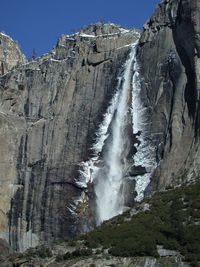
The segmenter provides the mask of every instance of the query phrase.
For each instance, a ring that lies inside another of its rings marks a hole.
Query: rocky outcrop
[[[82,202],[77,211],[78,220],[73,212],[73,205],[77,204],[85,189],[78,186],[76,182],[79,175],[79,164],[89,158],[91,153],[90,149],[95,133],[109,102],[115,91],[118,75],[122,66],[125,61],[130,50],[130,46],[139,36],[138,32],[125,30],[112,24],[103,24],[99,23],[88,27],[75,35],[69,36],[63,35],[52,52],[27,64],[20,64],[24,61],[18,61],[19,66],[0,78],[0,144],[1,148],[0,201],[0,228],[1,236],[9,240],[14,250],[24,250],[31,246],[57,239],[70,238],[81,231],[80,219],[87,208]]]
[[[13,263],[6,261],[2,262],[2,267],[11,267],[15,266],[30,267],[28,266],[37,267],[43,266],[52,267],[50,266],[63,267],[83,267],[81,266],[90,267],[103,267],[107,266],[124,267],[128,266],[135,267],[161,267],[165,266],[174,267],[191,267],[191,264],[181,261],[181,258],[172,256],[170,257],[164,257],[159,259],[148,257],[138,257],[133,258],[127,257],[125,258],[109,256],[105,257],[105,255],[95,255],[92,257],[80,257],[77,259],[69,261],[52,263],[53,259],[52,258],[48,259],[27,259],[29,260],[23,259],[17,260]]]
[[[25,57],[20,50],[18,44],[10,38],[10,37],[3,33],[0,33],[0,75],[4,75],[5,74],[13,68],[18,66],[27,62]]]
[[[165,250],[160,247],[159,250],[159,254],[161,254],[159,258],[149,257],[116,257],[109,254],[107,249],[98,248],[91,250],[82,248],[82,243],[79,239],[78,244],[79,250],[71,244],[70,245],[64,242],[60,243],[54,244],[48,247],[43,246],[32,249],[30,249],[26,252],[22,254],[13,254],[3,258],[0,257],[0,267],[13,267],[17,266],[28,267],[38,267],[43,266],[50,267],[54,266],[59,267],[94,267],[103,267],[107,266],[124,267],[128,266],[135,267],[160,267],[164,266],[175,267],[188,267],[193,266],[188,262],[184,261],[184,259],[179,253],[175,251]],[[70,253],[74,255],[72,258],[69,257]],[[79,252],[82,251],[82,254]]]
[[[141,86],[141,97],[148,114],[148,122],[147,130],[149,134],[149,141],[155,148],[155,152],[158,165],[152,177],[152,181],[151,185],[155,190],[159,189],[163,189],[170,185],[175,185],[196,179],[200,176],[200,168],[199,131],[200,127],[199,106],[199,96],[200,85],[199,81],[200,49],[199,33],[200,29],[200,3],[196,0],[164,0],[157,8],[154,14],[151,18],[145,25],[140,41],[138,57],[140,62]]]
[[[5,240],[1,239],[0,240],[0,265],[2,261],[6,261],[4,260],[10,255],[10,251],[11,252],[8,244]]]
[[[0,180],[0,236],[10,242],[14,250],[24,250],[29,247],[57,239],[69,238],[83,231],[89,230],[94,221],[95,198],[94,184],[90,183],[87,189],[76,182],[79,178],[80,164],[92,157],[91,147],[94,142],[96,132],[110,101],[116,90],[117,79],[130,51],[130,45],[140,37],[136,30],[129,31],[112,24],[98,23],[85,28],[72,36],[62,35],[56,46],[49,54],[27,63],[17,46],[9,37],[0,34],[0,145],[1,149],[0,160],[1,165]],[[200,15],[200,3],[196,0],[164,0],[157,8],[153,16],[145,25],[139,43],[137,57],[138,58],[141,90],[140,96],[145,115],[145,132],[143,146],[149,144],[149,155],[156,159],[157,166],[152,174],[150,187],[145,191],[160,190],[198,179],[200,175],[200,152],[199,145],[200,123]],[[136,148],[130,147],[130,168],[125,178],[124,192],[126,205],[132,206],[135,200],[135,177],[147,177],[149,169],[142,166],[132,166],[132,157],[136,152]],[[133,136],[131,127],[131,144],[136,143],[140,144],[139,137],[144,135],[140,131]],[[94,207],[89,210],[88,203]]]

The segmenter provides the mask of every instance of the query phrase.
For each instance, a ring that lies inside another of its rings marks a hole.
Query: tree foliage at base
[[[101,246],[109,249],[109,253],[115,256],[122,256],[126,257],[131,256],[158,256],[157,249],[157,245],[161,245],[166,249],[175,250],[180,252],[184,256],[186,261],[192,262],[193,266],[198,266],[198,261],[200,261],[200,183],[198,183],[191,185],[178,188],[173,190],[169,190],[161,193],[157,193],[150,199],[144,200],[150,204],[150,210],[145,212],[139,213],[132,217],[127,213],[117,217],[104,224],[100,227],[84,236],[83,237],[87,246],[92,248]],[[132,218],[128,220],[127,218]]]

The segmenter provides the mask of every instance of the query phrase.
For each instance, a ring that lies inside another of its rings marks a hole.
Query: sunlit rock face
[[[6,88],[1,86],[1,90],[0,95],[1,95],[0,120],[0,151],[1,149],[0,158],[0,237],[7,239],[9,238],[8,213],[10,206],[10,201],[15,191],[15,186],[12,179],[17,177],[16,164],[16,146],[15,148],[16,133],[18,130],[14,123],[9,123],[9,118],[7,112],[4,113],[4,108],[7,102],[10,106],[14,106],[16,102],[15,100],[13,88]],[[0,77],[2,76],[8,79],[10,78],[5,74],[18,66],[26,63],[25,57],[20,50],[18,46],[10,37],[3,33],[0,33]]]
[[[138,31],[124,29],[113,24],[104,24],[100,23],[89,26],[74,35],[62,35],[55,48],[48,54],[27,63],[14,42],[7,36],[1,34],[0,57],[1,64],[0,77],[0,145],[1,149],[0,162],[0,236],[8,241],[14,250],[24,250],[29,247],[54,240],[73,237],[82,232],[88,231],[98,224],[122,212],[125,207],[132,205],[154,190],[160,190],[196,179],[200,176],[199,149],[199,100],[200,14],[200,3],[196,0],[164,0],[157,8],[154,14],[144,27],[141,37]]]
[[[25,64],[19,60],[19,66],[0,77],[0,116],[1,126],[0,130],[1,154],[1,175],[0,179],[2,192],[9,192],[0,195],[1,215],[1,236],[7,239],[15,250],[24,250],[28,247],[37,245],[41,242],[47,242],[57,239],[68,238],[86,230],[94,224],[94,209],[87,206],[94,202],[92,185],[86,187],[77,184],[80,177],[80,164],[88,160],[92,157],[91,147],[95,139],[96,133],[111,100],[115,93],[119,74],[130,53],[131,45],[139,38],[139,34],[136,30],[130,31],[111,24],[100,24],[90,26],[71,36],[62,35],[55,48],[47,55]]]
[[[27,61],[25,57],[20,50],[18,45],[15,41],[5,34],[4,33],[0,33],[0,75],[4,75],[5,74],[13,68],[16,67],[21,64],[25,64]]]

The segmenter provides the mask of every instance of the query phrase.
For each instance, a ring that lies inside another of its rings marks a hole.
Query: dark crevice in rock
[[[197,143],[200,139],[200,100],[198,100],[197,109],[195,121],[195,137]]]
[[[66,181],[57,181],[50,183],[53,185],[58,185],[62,186],[65,185],[69,185],[76,188],[77,189],[78,189],[82,190],[83,188],[74,182]]]
[[[185,100],[187,104],[189,112],[189,115],[194,119],[196,111],[196,98],[197,96],[195,87],[195,74],[194,69],[191,65],[190,59],[187,54],[187,53],[184,48],[179,45],[177,48],[178,52],[183,64],[185,67],[185,69],[187,77],[187,82],[185,90]]]
[[[41,225],[40,229],[41,227],[41,232],[45,233],[46,229],[45,230],[46,220],[46,216],[45,216],[47,204],[48,196],[47,190],[48,186],[48,182],[46,177],[45,184],[44,188],[45,188],[42,195],[41,204]],[[48,173],[47,176],[48,178]],[[46,242],[46,237],[45,240]]]
[[[26,118],[30,117],[29,116],[29,105],[30,107],[29,102],[29,97],[27,97],[26,102],[24,106],[24,113]]]
[[[21,67],[17,67],[0,79],[0,88],[2,96],[0,104],[3,108],[4,116],[11,126],[8,135],[11,140],[5,148],[11,148],[11,158],[15,161],[8,184],[14,185],[13,194],[9,215],[10,242],[15,250],[24,249],[28,246],[37,245],[37,240],[44,242],[49,242],[57,239],[73,237],[82,231],[85,225],[90,229],[90,223],[94,225],[91,212],[89,222],[83,213],[89,214],[91,209],[83,203],[77,207],[78,218],[69,210],[80,198],[84,190],[86,197],[92,198],[92,194],[84,189],[75,183],[79,178],[80,163],[88,159],[92,153],[91,148],[95,138],[95,134],[102,120],[111,99],[116,92],[117,79],[123,65],[130,51],[130,44],[138,39],[138,33],[121,31],[117,26],[102,24],[94,27],[94,32],[97,38],[83,38],[79,33],[72,37],[62,36],[52,52]],[[84,32],[93,35],[93,26]],[[110,39],[110,34],[114,34],[115,38]],[[17,115],[23,114],[24,118]],[[9,101],[4,100],[9,97]]]
[[[194,27],[191,22],[191,18],[189,18],[183,13],[185,13],[188,12],[183,9],[183,4],[182,0],[180,0],[177,13],[177,18],[175,23],[175,27],[173,29],[173,35],[175,44],[180,58],[185,68],[187,78],[187,82],[185,90],[185,100],[187,104],[189,112],[189,116],[193,118],[194,121],[196,110],[196,100],[197,96],[196,87],[196,79],[194,67]],[[183,19],[183,14],[186,16]]]
[[[169,117],[167,129],[166,133],[167,132],[168,132],[170,137],[170,149],[172,148],[173,142],[173,138],[172,140],[173,136],[172,121],[172,116],[175,103],[174,95],[175,95],[176,88],[176,84],[175,82],[173,69],[171,69],[170,64],[169,62],[169,79],[171,80],[172,84],[172,93],[170,107]],[[167,136],[165,134],[165,138],[164,145],[165,145],[167,140]]]
[[[100,53],[100,51],[98,51],[96,42],[95,42],[92,44],[93,48],[93,52],[96,53]]]
[[[88,60],[87,59],[87,63],[90,67],[90,65],[94,67],[95,67],[103,63],[107,62],[111,62],[111,58],[107,58],[109,59],[105,59],[97,62],[92,62]]]
[[[132,166],[127,175],[128,178],[129,176],[133,177],[146,174],[147,172],[145,168],[146,167],[140,166]]]

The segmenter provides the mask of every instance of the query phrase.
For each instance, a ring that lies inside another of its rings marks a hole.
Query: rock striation
[[[72,207],[75,201],[81,197],[85,189],[77,185],[76,181],[79,175],[80,163],[87,160],[91,153],[90,148],[95,136],[95,131],[99,124],[111,98],[115,92],[118,74],[129,53],[131,44],[139,38],[139,32],[134,30],[129,31],[112,24],[105,24],[99,23],[88,27],[71,36],[63,35],[58,41],[56,46],[49,54],[27,63],[20,59],[17,63],[19,66],[9,70],[6,74],[0,77],[0,145],[1,149],[0,200],[0,236],[7,239],[10,243],[14,250],[22,251],[29,247],[37,245],[41,242],[47,242],[57,239],[69,238],[82,231],[80,222],[87,205],[83,203],[78,212],[78,218],[73,214]],[[10,66],[14,65],[15,60],[13,56],[13,62],[9,61]],[[92,220],[92,214],[88,218]]]
[[[83,231],[89,230],[94,223],[94,210],[88,208],[88,204],[95,209],[94,184],[89,184],[87,188],[78,183],[81,163],[86,162],[92,157],[91,147],[95,139],[95,135],[117,87],[117,79],[130,52],[131,45],[140,38],[137,53],[138,66],[133,71],[138,72],[140,79],[140,99],[145,117],[145,134],[138,132],[133,134],[130,126],[130,146],[140,142],[139,136],[144,136],[144,145],[149,144],[149,154],[156,159],[156,167],[151,176],[151,182],[145,193],[149,194],[156,190],[163,190],[170,186],[175,186],[194,181],[200,177],[200,151],[199,147],[200,121],[200,6],[199,0],[164,0],[158,5],[154,14],[145,25],[142,34],[135,30],[127,30],[112,24],[98,23],[87,27],[72,35],[62,35],[53,50],[44,56],[28,62],[10,37],[0,34],[0,148],[0,238],[6,239],[15,250],[24,250],[29,247],[59,239],[70,238]],[[135,177],[125,187],[125,202],[129,205],[133,204],[136,196],[134,189],[138,176],[145,178],[148,170],[143,166],[134,166],[132,154],[137,154],[136,147],[130,147],[130,168],[126,178]]]
[[[17,67],[18,66],[27,62],[26,58],[25,57],[20,50],[18,44],[11,38],[5,34],[4,33],[0,33],[0,75],[4,75],[5,74],[13,68]]]
[[[154,190],[164,189],[168,186],[172,186],[194,180],[200,176],[200,160],[199,139],[200,119],[199,115],[200,109],[199,102],[200,82],[199,84],[200,73],[199,69],[200,61],[200,4],[198,0],[165,0],[158,5],[155,12],[148,22],[144,25],[144,30],[140,39],[138,58],[140,62],[141,88],[141,99],[148,112],[148,123],[147,130],[149,134],[149,139],[155,148],[155,153],[158,165],[152,177],[151,185]]]

